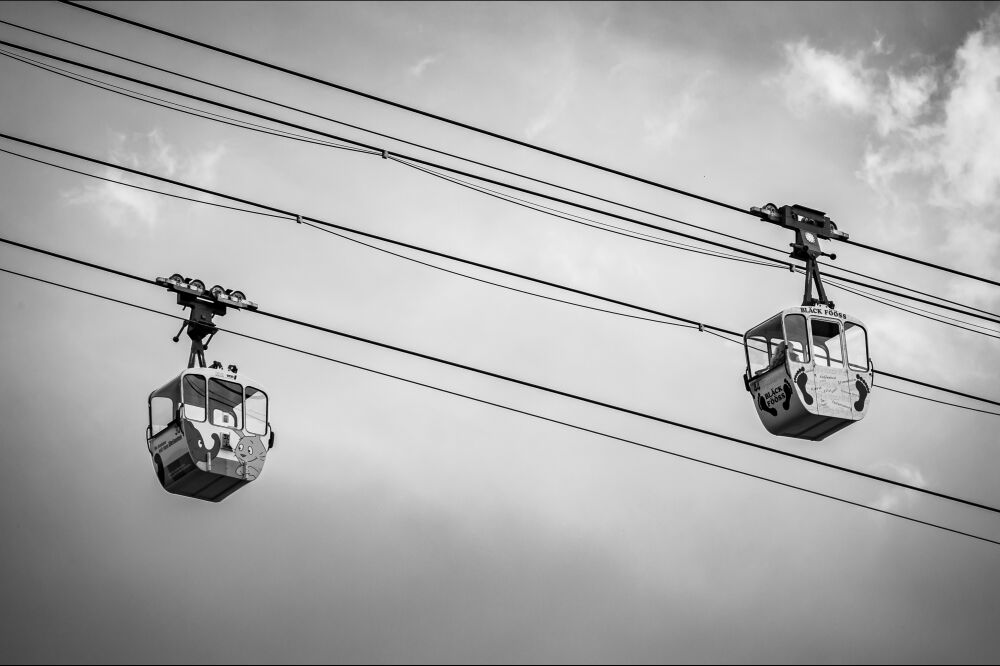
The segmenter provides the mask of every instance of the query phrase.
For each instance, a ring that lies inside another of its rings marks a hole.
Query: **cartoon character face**
[[[221,449],[219,445],[220,441],[218,437],[214,436],[205,438],[200,429],[192,423],[188,421],[184,421],[183,426],[184,433],[188,444],[190,454],[193,460],[204,463],[217,457]]]
[[[259,436],[247,436],[241,438],[233,450],[240,464],[238,471],[246,480],[254,480],[260,475],[267,455],[267,448]]]

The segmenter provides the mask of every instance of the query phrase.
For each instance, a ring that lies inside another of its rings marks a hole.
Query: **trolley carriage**
[[[747,358],[746,387],[751,394],[759,417],[767,430],[773,434],[818,441],[863,418],[867,412],[873,380],[873,372],[868,353],[867,332],[859,320],[830,308],[801,306],[787,309],[748,331],[744,338]]]
[[[763,425],[771,434],[818,441],[863,418],[869,407],[874,373],[868,350],[867,331],[859,320],[837,310],[825,293],[817,261],[819,256],[837,257],[821,251],[819,239],[847,239],[823,212],[797,205],[777,207],[769,204],[762,209],[754,209],[764,220],[795,231],[796,237],[790,257],[805,261],[805,290],[802,305],[784,310],[748,331],[744,336],[747,364],[744,381]],[[813,296],[813,284],[818,296]]]
[[[156,475],[163,488],[171,493],[214,502],[218,502],[260,476],[275,437],[268,420],[269,397],[259,384],[237,376],[238,370],[234,364],[224,368],[218,361],[206,368],[204,352],[218,329],[213,322],[214,316],[225,316],[227,308],[254,310],[258,307],[238,291],[226,290],[218,285],[207,291],[201,280],[190,280],[176,274],[168,278],[158,278],[157,283],[177,294],[177,303],[192,311],[173,340],[177,342],[185,328],[192,343],[187,369],[148,396],[149,424],[146,431],[147,445]]]
[[[147,443],[157,477],[164,489],[172,493],[215,502],[220,501],[260,475],[274,437],[268,422],[268,396],[257,384],[237,377],[235,365],[226,370],[219,368],[195,368],[186,370],[149,396],[149,425],[147,431]]]

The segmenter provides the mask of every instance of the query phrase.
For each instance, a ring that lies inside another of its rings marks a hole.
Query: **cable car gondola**
[[[763,425],[772,434],[809,440],[819,441],[863,418],[868,411],[873,380],[873,369],[868,352],[867,331],[861,321],[836,309],[834,303],[826,297],[816,259],[822,255],[836,258],[821,252],[819,238],[847,238],[823,212],[796,205],[779,207],[769,204],[762,209],[753,209],[765,220],[795,230],[797,236],[790,257],[805,260],[805,292],[802,305],[784,310],[746,332],[744,339],[747,365],[744,382]],[[811,295],[814,281],[818,297]]]
[[[234,364],[224,368],[218,361],[205,368],[204,351],[217,329],[211,321],[215,315],[225,315],[226,308],[257,309],[241,292],[227,291],[218,286],[207,292],[200,280],[186,280],[179,275],[158,279],[157,283],[176,293],[180,305],[191,308],[191,315],[180,330],[186,329],[192,342],[188,368],[148,396],[149,423],[146,434],[147,444],[157,478],[165,490],[171,493],[214,502],[218,502],[248,483],[258,478],[274,441],[274,433],[268,422],[268,395],[259,384],[238,376],[238,369]]]

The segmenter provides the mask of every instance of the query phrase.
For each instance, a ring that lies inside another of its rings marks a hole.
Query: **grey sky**
[[[170,342],[177,322],[0,274],[0,419],[6,462],[0,466],[0,619],[3,661],[560,662],[995,662],[1000,656],[1000,548],[223,334],[208,353],[265,384],[279,441],[260,479],[217,506],[168,495],[156,484],[143,438],[146,395],[182,369],[188,350]],[[94,3],[102,8],[416,106],[743,206],[795,202],[825,210],[852,238],[997,278],[999,274],[1000,16],[997,3],[437,3]],[[850,467],[999,506],[997,419],[876,390],[868,418],[818,445],[773,438],[762,429],[742,384],[741,348],[697,332],[568,307],[448,276],[300,226],[142,194],[0,154],[0,235],[150,277],[177,272],[242,290],[267,309]],[[710,259],[555,220],[451,185],[381,159],[263,136],[130,101],[0,57],[0,130],[700,320],[743,331],[800,299],[801,278],[782,271]],[[0,4],[1,18],[774,246],[792,240],[768,224],[530,152],[161,38],[53,2]],[[998,540],[996,518],[829,471],[242,313],[231,313],[221,325]],[[1000,353],[994,341],[834,291],[837,305],[868,323],[875,367],[997,398]],[[180,314],[167,293],[2,246],[0,265]],[[998,290],[839,246],[837,264],[998,311]],[[2,38],[195,91],[195,87],[1,26]],[[257,105],[261,111],[411,153],[383,140]],[[60,163],[114,178],[114,173],[60,159]]]

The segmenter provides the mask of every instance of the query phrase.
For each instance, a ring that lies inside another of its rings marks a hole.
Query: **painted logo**
[[[861,375],[856,375],[856,381],[855,386],[859,394],[859,399],[853,404],[855,411],[862,412],[867,398],[870,393],[870,389],[865,380]]]
[[[807,392],[806,388],[809,378],[804,369],[800,367],[795,375],[794,380],[800,391],[807,406],[808,405],[812,405],[814,400],[812,396]]]
[[[247,480],[254,480],[260,475],[267,455],[267,449],[259,436],[247,436],[241,438],[233,450],[240,464],[236,473]]]
[[[207,462],[217,457],[220,450],[215,437],[207,442],[203,438],[200,432],[194,425],[187,421],[184,421],[184,433],[187,441],[190,454],[193,459],[199,462]]]

